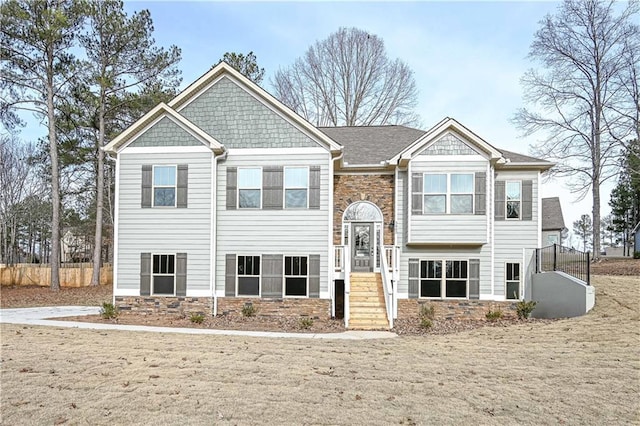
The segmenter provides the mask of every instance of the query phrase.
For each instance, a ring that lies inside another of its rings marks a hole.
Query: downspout
[[[222,155],[212,157],[212,174],[211,203],[212,207],[211,230],[211,275],[210,279],[213,301],[213,317],[217,316],[217,312],[218,304],[216,290],[216,267],[215,267],[217,259],[217,194],[218,162],[222,160],[226,160],[228,152],[223,146],[224,151]]]
[[[333,239],[334,219],[334,212],[335,208],[334,203],[334,194],[335,189],[334,185],[335,169],[334,162],[341,160],[344,154],[344,150],[341,150],[339,155],[331,160],[330,165],[330,182],[331,190],[329,196],[329,204],[328,208],[329,212],[329,251],[328,255],[331,260],[327,265],[330,265],[329,270],[331,277],[329,285],[329,290],[331,302],[331,315],[335,319],[335,260]],[[340,228],[342,233],[342,223]]]
[[[118,224],[119,204],[119,162],[118,157],[114,158],[110,156],[108,152],[105,151],[105,157],[107,160],[115,162],[115,180],[114,197],[113,228],[114,247],[113,248],[112,287],[112,305],[116,306],[115,296],[116,292],[116,279],[118,267],[118,258],[119,252],[118,248],[119,240],[118,236],[119,234]]]

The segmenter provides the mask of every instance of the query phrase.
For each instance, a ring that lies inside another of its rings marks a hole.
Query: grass
[[[273,339],[226,336],[178,335],[2,325],[2,359],[0,377],[3,389],[12,389],[0,394],[3,424],[177,424],[363,424],[401,424],[469,424],[639,424],[640,410],[637,396],[640,391],[640,291],[637,277],[599,277],[594,277],[598,302],[591,314],[578,318],[506,327],[492,327],[451,335],[361,341]]]

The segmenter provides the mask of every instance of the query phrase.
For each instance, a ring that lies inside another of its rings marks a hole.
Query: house
[[[553,163],[496,148],[453,118],[445,118],[427,131],[398,126],[316,128],[229,66],[221,62],[168,103],[158,105],[104,148],[116,161],[114,302],[121,310],[202,312],[236,315],[249,303],[263,315],[291,315],[344,318],[350,328],[392,327],[393,319],[416,315],[424,301],[433,302],[446,316],[483,317],[487,310],[503,305],[507,311],[524,296],[530,283],[534,250],[542,245],[541,176]]]
[[[634,258],[638,258],[640,251],[640,222],[638,222],[632,231],[633,239],[633,256]]]
[[[542,198],[542,244],[545,246],[550,246],[554,244],[562,244],[562,237],[561,235],[564,229],[566,229],[563,216],[560,200],[558,197]]]

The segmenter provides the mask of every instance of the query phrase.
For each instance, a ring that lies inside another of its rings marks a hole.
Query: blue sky
[[[527,59],[530,44],[544,14],[555,12],[557,2],[391,2],[239,2],[127,1],[124,8],[129,12],[149,8],[154,24],[156,42],[164,47],[174,44],[182,49],[181,67],[184,87],[204,73],[228,51],[243,53],[255,52],[260,66],[266,69],[266,77],[261,86],[271,92],[270,79],[278,68],[290,65],[314,42],[325,38],[340,27],[357,27],[377,35],[385,41],[388,57],[404,60],[413,71],[419,91],[417,113],[421,116],[423,129],[428,129],[446,116],[453,117],[497,147],[527,154],[535,138],[523,139],[509,120],[522,104],[522,93],[519,79],[532,64]],[[543,189],[543,196],[560,196],[567,228],[582,214],[591,212],[590,195],[578,203],[561,182],[548,182]],[[608,213],[610,184],[603,188],[602,214]]]

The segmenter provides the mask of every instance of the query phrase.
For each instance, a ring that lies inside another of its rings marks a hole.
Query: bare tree
[[[583,244],[583,250],[586,252],[588,249],[592,239],[593,233],[593,226],[591,218],[588,214],[583,214],[579,219],[573,222],[573,230],[576,235],[582,240]]]
[[[0,4],[0,34],[2,66],[0,70],[4,81],[0,87],[3,89],[1,106],[4,112],[0,115],[3,119],[11,118],[7,112],[17,108],[33,111],[47,123],[51,172],[52,215],[51,226],[51,289],[57,291],[60,287],[59,277],[60,257],[60,184],[56,119],[57,105],[74,79],[77,68],[77,62],[70,52],[83,19],[84,3],[71,0],[10,0]]]
[[[629,74],[638,70],[638,46],[639,30],[635,20],[639,9],[637,2],[632,2],[617,15],[613,1],[604,2],[596,0],[565,0],[555,15],[547,15],[541,22],[530,49],[529,57],[541,65],[543,71],[529,70],[522,79],[525,103],[530,106],[517,111],[514,122],[527,136],[541,131],[544,138],[531,149],[536,155],[556,162],[555,175],[570,177],[570,188],[582,200],[591,189],[593,203],[593,245],[595,258],[600,254],[600,185],[618,173],[617,166],[624,140],[637,132],[637,75]],[[632,94],[635,89],[636,93],[635,101]]]
[[[371,125],[396,124],[417,125],[419,118],[413,111],[417,103],[417,89],[412,72],[406,64],[399,59],[391,60],[387,55],[383,40],[377,36],[356,28],[341,28],[326,39],[317,42],[309,48],[303,57],[297,59],[292,66],[277,71],[272,82],[276,97],[299,114],[317,126],[338,125]]]

